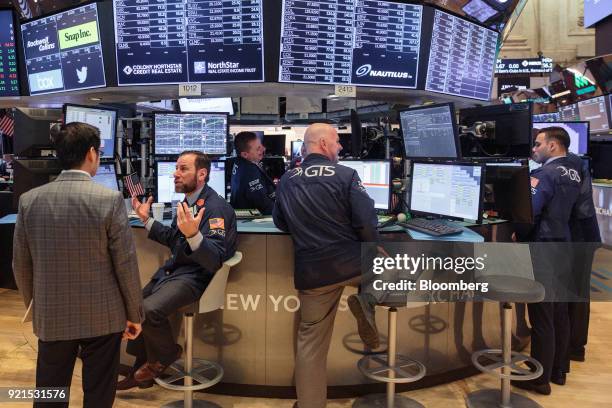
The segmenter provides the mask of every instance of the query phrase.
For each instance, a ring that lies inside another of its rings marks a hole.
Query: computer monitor
[[[180,98],[179,101],[180,112],[200,113],[207,112],[226,112],[230,115],[234,115],[234,111],[232,99],[231,97],[226,97],[224,98],[198,98],[196,99]]]
[[[91,125],[99,129],[100,133],[102,154],[100,158],[114,158],[117,121],[117,111],[113,109],[85,106],[70,104],[64,104],[63,108],[64,116],[64,123],[81,122]]]
[[[352,152],[352,133],[338,133],[339,138],[342,149],[339,154],[340,157],[344,157],[351,156]]]
[[[20,158],[13,161],[13,201],[15,208],[17,208],[20,196],[24,193],[32,189],[48,183],[52,181],[61,173],[62,169],[58,159],[54,158],[46,158],[24,159]]]
[[[14,115],[14,125],[13,150],[16,155],[27,157],[41,157],[41,150],[50,150],[54,149],[53,143],[50,136],[50,128],[61,120],[61,110],[57,109],[40,109],[16,108]],[[42,115],[37,114],[42,112]]]
[[[375,208],[379,210],[390,211],[391,190],[390,186],[391,180],[391,176],[390,161],[374,160],[342,160],[338,163],[356,170],[367,193],[374,201]]]
[[[286,134],[264,134],[262,143],[266,149],[265,156],[285,156],[285,150]]]
[[[534,132],[534,138],[540,130],[552,127],[560,127],[566,130],[570,138],[570,143],[569,152],[581,155],[587,155],[589,146],[590,135],[589,130],[589,122],[585,121],[581,121],[577,122],[555,122],[533,123]]]
[[[530,103],[516,103],[512,104],[494,105],[462,109],[460,113],[460,131],[461,151],[463,157],[496,157],[525,158],[530,157],[532,144],[532,108]]]
[[[572,104],[559,107],[560,121],[579,121],[581,120],[579,111],[578,104],[574,103]]]
[[[409,206],[411,212],[420,215],[433,215],[459,219],[475,220],[480,222],[482,218],[481,203],[482,202],[484,169],[482,165],[474,164],[459,164],[425,163],[413,162],[411,171],[412,177],[411,190]]]
[[[361,122],[357,113],[353,108],[350,112],[351,130],[351,146],[350,155],[354,158],[361,158],[363,138],[362,127]]]
[[[173,175],[176,169],[176,161],[156,161],[157,190],[156,202],[170,203],[182,201],[186,195],[175,192],[174,179]],[[217,192],[220,196],[225,197],[225,161],[216,160],[211,162],[211,172],[210,170],[208,185]]]
[[[527,164],[519,162],[514,162],[510,163],[486,163],[486,168],[483,210],[496,210],[499,218],[516,223],[524,223],[529,224],[533,223],[532,202],[532,198],[530,180],[530,169]]]
[[[93,178],[93,182],[94,181],[112,190],[119,191],[119,188],[116,175],[114,163],[101,163],[98,169],[96,174]]]
[[[560,112],[549,112],[551,113],[534,114],[533,117],[533,122],[541,122],[539,123],[548,122],[558,122],[562,120]]]
[[[300,140],[296,141],[291,141],[291,160],[295,159],[297,157],[302,157],[301,150],[304,143],[304,142]]]
[[[592,142],[590,151],[592,158],[591,166],[593,171],[593,179],[612,179],[612,160],[609,159],[612,157],[612,141],[598,141],[596,142]]]
[[[262,167],[264,171],[273,181],[278,180],[282,177],[285,172],[285,161],[284,157],[272,156],[274,157],[264,157],[262,160]]]
[[[460,157],[459,145],[455,121],[454,107],[452,103],[432,105],[406,109],[399,112],[400,127],[404,143],[405,157],[409,159],[427,158],[450,159],[456,159]]]
[[[609,109],[608,108],[606,98],[604,95],[590,99],[581,101],[577,103],[578,107],[579,115],[581,121],[588,121],[590,124],[590,130],[594,133],[607,133],[610,129]]]
[[[176,113],[154,112],[154,151],[156,155],[177,155],[186,150],[198,150],[211,155],[227,155],[227,137],[229,130],[228,113]]]

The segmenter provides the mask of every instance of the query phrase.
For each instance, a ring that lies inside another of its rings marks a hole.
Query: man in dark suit
[[[114,399],[118,368],[121,337],[133,339],[140,333],[143,316],[140,280],[135,250],[124,201],[121,194],[92,181],[99,165],[100,136],[98,129],[86,124],[76,122],[63,125],[56,140],[57,156],[64,170],[55,181],[29,191],[20,197],[18,215],[15,228],[13,256],[15,278],[27,307],[32,300],[34,333],[39,337],[36,376],[36,387],[70,387],[77,352],[80,346],[83,363],[84,407],[112,407]],[[68,402],[59,404],[35,403],[45,407],[68,406]]]
[[[175,191],[186,195],[185,200],[177,208],[177,215],[170,226],[166,226],[150,217],[149,212],[153,197],[141,204],[135,196],[132,200],[132,206],[149,232],[149,238],[170,248],[172,255],[157,271],[143,290],[145,318],[142,337],[128,343],[127,352],[136,357],[133,371],[118,384],[119,391],[137,386],[144,388],[152,385],[153,379],[158,376],[181,355],[182,349],[174,340],[168,317],[184,306],[198,301],[216,271],[235,253],[237,232],[235,213],[229,204],[207,185],[211,165],[208,157],[200,151],[185,151],[179,156],[174,175]]]

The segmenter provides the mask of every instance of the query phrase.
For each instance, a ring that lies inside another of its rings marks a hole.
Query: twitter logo
[[[79,70],[77,67],[76,72],[78,79],[78,83],[81,84],[85,82],[87,78],[87,68],[88,67],[84,66]]]

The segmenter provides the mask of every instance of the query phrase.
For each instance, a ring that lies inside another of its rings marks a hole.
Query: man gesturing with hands
[[[233,256],[236,248],[236,221],[234,212],[230,205],[207,185],[211,163],[206,155],[198,151],[185,151],[179,156],[174,174],[175,192],[185,193],[185,199],[177,208],[177,214],[169,227],[149,216],[152,197],[142,204],[136,197],[132,197],[132,206],[149,233],[148,237],[170,248],[171,256],[156,272],[143,290],[145,320],[142,326],[142,336],[128,342],[127,352],[137,357],[132,372],[118,384],[117,389],[123,390],[135,387],[145,388],[152,385],[154,379],[164,372],[167,367],[180,357],[182,350],[173,337],[168,317],[184,306],[198,301],[214,274],[221,266],[223,262]]]

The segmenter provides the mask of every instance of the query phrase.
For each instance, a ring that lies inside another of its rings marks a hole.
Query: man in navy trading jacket
[[[280,180],[273,216],[276,226],[280,229],[291,233],[295,250],[294,282],[300,301],[300,323],[298,327],[295,378],[299,408],[321,408],[326,406],[326,363],[335,316],[344,287],[348,285],[356,286],[360,283],[361,259],[361,242],[374,242],[378,241],[377,220],[373,201],[367,194],[356,171],[338,164],[338,154],[342,148],[336,130],[327,124],[313,124],[305,132],[305,142],[307,155],[301,166],[286,173]],[[373,347],[377,346],[378,336],[371,314],[368,320],[358,320],[360,332],[363,338],[367,330]]]
[[[211,163],[206,155],[198,151],[185,151],[179,156],[174,175],[175,191],[186,195],[185,199],[177,208],[177,214],[169,228],[149,216],[152,196],[144,203],[140,203],[136,197],[132,197],[132,206],[149,232],[149,238],[171,248],[171,257],[157,271],[143,290],[145,320],[142,335],[137,340],[128,342],[127,352],[136,356],[133,372],[118,384],[118,389],[123,390],[137,386],[143,388],[152,385],[152,381],[181,355],[182,349],[174,340],[168,317],[184,306],[198,301],[216,271],[235,253],[237,230],[234,210],[208,184]]]
[[[573,161],[567,158],[567,153],[570,143],[569,135],[563,128],[557,127],[543,129],[537,134],[533,149],[533,160],[544,165],[531,173],[532,200],[534,219],[534,226],[530,231],[519,234],[520,241],[549,242],[571,242],[570,218],[580,192],[580,169],[575,167]],[[565,373],[569,368],[568,352],[569,332],[568,304],[558,300],[554,302],[533,303],[528,305],[529,318],[532,325],[531,348],[531,356],[542,364],[544,371],[539,378],[529,381],[512,381],[514,386],[546,395],[551,393],[550,381],[562,385],[565,381]],[[552,265],[566,254],[559,254],[559,259],[551,244],[542,254],[532,254],[535,272],[537,266],[555,278],[562,272]],[[546,285],[547,297],[555,295],[552,280]]]
[[[265,148],[255,133],[251,132],[241,132],[236,135],[234,142],[237,157],[232,170],[231,185],[231,195],[230,202],[233,208],[242,209],[258,209],[263,215],[271,215],[274,205],[274,201],[276,197],[274,183],[266,174],[261,166],[261,161],[265,152]]]

